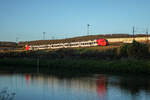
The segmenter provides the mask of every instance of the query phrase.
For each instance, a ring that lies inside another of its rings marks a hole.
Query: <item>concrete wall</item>
[[[130,43],[133,41],[133,38],[108,38],[108,40],[107,38],[108,42],[117,42]],[[146,38],[148,37],[135,37],[135,40],[139,42],[144,42],[148,40],[146,39],[150,40],[150,37]]]

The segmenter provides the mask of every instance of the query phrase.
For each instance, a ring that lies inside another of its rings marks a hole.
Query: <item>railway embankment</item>
[[[149,46],[146,44],[139,43],[135,41],[133,43],[129,44],[124,44],[120,47],[113,48],[103,47],[99,47],[81,48],[59,49],[51,51],[47,50],[41,51],[36,51],[18,52],[14,52],[0,53],[0,70],[3,71],[1,70],[12,72],[38,72],[45,73],[64,74],[68,74],[95,73],[100,73],[104,72],[113,73],[121,73],[142,74],[150,74],[150,57]]]

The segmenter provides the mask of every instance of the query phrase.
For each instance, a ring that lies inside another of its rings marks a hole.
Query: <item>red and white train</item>
[[[107,46],[108,45],[108,41],[105,39],[95,39],[97,40],[93,40],[85,41],[77,42],[63,43],[52,44],[38,45],[26,45],[26,50],[37,50],[50,49],[65,48],[81,47],[85,47],[98,46]]]

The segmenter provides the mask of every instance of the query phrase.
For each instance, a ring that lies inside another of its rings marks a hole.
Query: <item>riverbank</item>
[[[85,59],[56,59],[52,60],[44,59],[22,59],[6,58],[4,59],[0,59],[0,70],[8,71],[13,72],[36,72],[47,73],[71,74],[97,74],[106,72],[110,73],[114,73],[139,74],[145,74],[149,75],[150,73],[150,61],[149,59],[145,60],[128,59],[116,60],[101,60],[89,59],[91,60]]]
[[[117,48],[96,47],[86,48],[67,48],[52,50],[31,51],[21,52],[12,52],[0,53],[0,70],[14,72],[31,72],[47,73],[62,74],[66,74],[70,75],[75,74],[91,74],[108,73],[115,73],[146,74],[150,75],[150,46],[146,44],[140,43],[139,43],[135,41],[134,40],[132,44],[123,44],[121,47]]]

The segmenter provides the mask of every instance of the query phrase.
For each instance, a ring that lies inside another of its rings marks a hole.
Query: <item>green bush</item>
[[[127,53],[128,44],[123,44],[120,48],[120,54],[121,56],[126,57],[128,56]]]
[[[148,57],[149,53],[148,50],[148,46],[145,44],[137,42],[134,40],[133,43],[129,44],[123,44],[120,48],[120,55],[124,57],[128,57],[139,58],[144,58]]]

